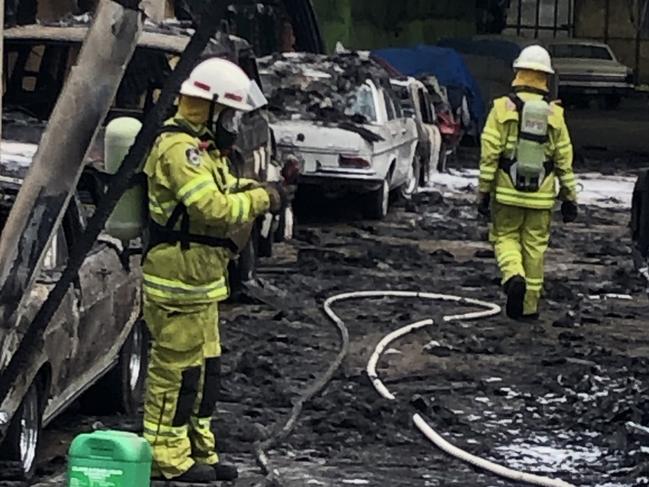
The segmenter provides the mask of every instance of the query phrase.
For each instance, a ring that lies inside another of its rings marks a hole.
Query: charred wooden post
[[[143,26],[142,14],[135,0],[101,0],[93,24],[87,34],[76,65],[72,69],[54,110],[25,180],[9,215],[0,240],[0,327],[9,328],[15,326],[23,299],[28,293],[40,268],[47,249],[61,221],[70,198],[80,177],[86,155],[111,105],[127,65],[133,54]]]

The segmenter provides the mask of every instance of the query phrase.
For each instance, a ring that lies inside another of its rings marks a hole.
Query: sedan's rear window
[[[553,57],[560,58],[576,58],[589,59],[612,60],[613,58],[610,52],[606,47],[574,44],[553,45],[550,50]]]
[[[365,118],[367,122],[377,122],[377,113],[372,90],[368,85],[363,85],[350,95],[348,99],[348,105],[345,114],[349,116],[359,115]]]

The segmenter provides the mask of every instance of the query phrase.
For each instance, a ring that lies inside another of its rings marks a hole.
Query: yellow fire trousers
[[[508,206],[493,202],[492,211],[492,223],[490,239],[493,244],[498,265],[501,271],[503,284],[515,276],[525,277],[527,289],[524,306],[524,314],[529,315],[537,313],[544,282],[544,257],[549,245],[552,210],[538,210],[512,206]]]
[[[196,463],[216,464],[219,460],[215,447],[215,439],[210,426],[220,385],[220,361],[221,349],[218,324],[218,304],[172,306],[160,304],[144,299],[144,317],[152,336],[152,347],[148,372],[144,412],[144,436],[153,448],[153,462],[152,475],[171,479],[183,474]]]

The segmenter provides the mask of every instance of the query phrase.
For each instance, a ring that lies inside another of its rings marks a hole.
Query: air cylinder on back
[[[144,185],[136,184],[125,192],[117,204],[106,224],[106,230],[109,235],[125,242],[140,237],[144,226],[146,215],[146,197]],[[105,170],[110,174],[116,174],[142,126],[140,121],[131,117],[120,117],[111,121],[106,128],[105,137]]]

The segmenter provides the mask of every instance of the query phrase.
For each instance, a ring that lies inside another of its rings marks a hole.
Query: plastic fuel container
[[[146,440],[132,433],[113,431],[98,431],[88,434],[82,434],[75,438],[69,449],[68,482],[68,487],[150,487],[150,480],[152,454],[150,446]]]

